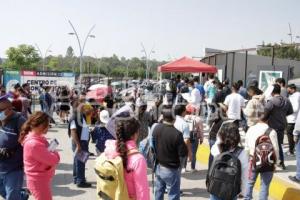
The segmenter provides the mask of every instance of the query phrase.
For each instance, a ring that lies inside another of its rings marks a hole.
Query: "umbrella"
[[[96,90],[100,88],[107,88],[107,85],[101,84],[97,84],[90,86],[88,90]]]
[[[100,88],[93,90],[88,91],[86,95],[87,98],[90,99],[95,99],[97,102],[102,103],[104,99],[107,95],[112,94],[112,88],[110,87],[105,86],[105,87]]]

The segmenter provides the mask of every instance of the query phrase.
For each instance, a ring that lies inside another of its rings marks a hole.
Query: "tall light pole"
[[[79,75],[80,89],[81,87],[81,81],[83,69],[82,70],[83,66],[83,55],[86,44],[89,37],[92,38],[96,38],[94,37],[96,36],[91,34],[92,31],[95,27],[95,25],[92,26],[89,31],[84,40],[83,46],[82,46],[80,41],[79,36],[75,28],[71,22],[70,20],[68,21],[73,30],[74,31],[67,34],[71,35],[75,35],[76,36],[79,47],[80,53],[80,77]]]
[[[146,80],[150,79],[149,78],[149,60],[151,56],[151,54],[155,53],[154,48],[154,44],[150,52],[148,53],[145,48],[142,42],[141,44],[142,48],[141,53],[142,51],[145,55],[146,63]]]
[[[44,54],[42,52],[37,43],[35,43],[36,48],[37,48],[42,59],[43,72],[44,70],[45,72],[45,60],[47,56],[48,53],[53,51],[50,50],[50,49],[52,45],[49,45],[49,46],[46,50]]]
[[[289,31],[288,35],[290,36],[291,44],[293,43],[293,38],[292,29],[290,23],[289,24]]]

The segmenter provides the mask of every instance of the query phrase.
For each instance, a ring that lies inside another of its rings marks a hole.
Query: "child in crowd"
[[[45,113],[40,111],[31,115],[22,127],[20,135],[19,141],[24,147],[24,165],[27,183],[28,188],[32,194],[35,200],[52,200],[51,182],[53,177],[55,173],[55,166],[60,162],[60,157],[57,151],[52,151],[48,150],[49,143],[47,141],[45,137],[48,131],[50,121],[49,116]]]
[[[96,151],[98,155],[99,155],[104,152],[105,147],[105,143],[107,140],[111,140],[115,139],[109,132],[105,127],[109,120],[109,112],[106,110],[102,110],[100,113],[100,124],[98,125],[96,125],[95,129],[94,129],[92,134],[92,138],[96,143]]]
[[[137,151],[136,142],[138,138],[138,134],[140,126],[138,121],[132,117],[127,118],[120,118],[116,120],[116,132],[117,140],[108,140],[106,143],[105,156],[112,159],[117,156],[121,156],[123,163],[125,171],[125,179],[127,187],[129,198],[136,200],[150,200],[150,195],[148,182],[147,177],[147,167],[145,159],[142,154],[138,153],[134,153],[130,154],[131,151]]]

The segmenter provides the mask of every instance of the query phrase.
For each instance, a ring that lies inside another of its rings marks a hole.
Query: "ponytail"
[[[20,134],[18,141],[22,144],[23,143],[25,138],[31,130],[35,128],[40,126],[44,126],[45,128],[50,125],[49,124],[50,120],[48,115],[46,113],[40,111],[33,113],[29,118],[23,125],[21,129]]]
[[[124,123],[123,125],[122,121],[118,121],[117,124],[116,130],[117,142],[117,150],[119,153],[121,157],[123,162],[123,166],[126,170],[127,172],[127,149],[126,144],[124,140]]]
[[[116,128],[117,150],[120,155],[121,159],[122,158],[124,169],[128,172],[127,166],[128,154],[127,156],[128,150],[126,144],[127,141],[131,140],[133,135],[137,133],[140,126],[139,122],[134,118],[132,117],[128,118],[120,118],[117,120],[116,121]]]
[[[23,125],[21,129],[20,135],[18,140],[20,144],[21,143],[22,144],[26,136],[31,130],[30,121],[27,120]]]

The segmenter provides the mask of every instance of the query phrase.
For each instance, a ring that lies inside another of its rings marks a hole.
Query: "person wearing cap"
[[[23,148],[18,141],[22,125],[24,124],[25,118],[21,114],[14,111],[12,104],[5,96],[0,98],[0,120],[2,125],[0,129],[0,194],[4,199],[9,200],[23,200],[28,199],[28,194],[22,192],[23,180],[24,175],[23,166]]]
[[[148,130],[149,128],[152,124],[152,118],[151,114],[147,111],[147,105],[145,101],[141,99],[135,103],[137,108],[136,113],[136,117],[137,119],[140,123],[140,128],[138,137],[137,142],[137,143],[139,147],[139,143],[148,136]]]
[[[300,94],[297,90],[297,88],[295,84],[291,84],[287,86],[287,91],[289,95],[289,99],[292,105],[293,109],[293,114],[287,116],[287,131],[286,131],[288,139],[289,147],[289,152],[286,154],[294,156],[296,154],[294,153],[295,147],[295,143],[293,137],[293,133],[295,126],[296,121],[300,106]]]
[[[111,140],[115,139],[109,132],[106,128],[106,126],[110,118],[109,113],[107,110],[102,110],[99,115],[100,121],[96,126],[92,133],[93,142],[94,140],[96,143],[96,149],[97,155],[99,155],[104,152],[105,147],[105,143],[107,140]]]
[[[203,131],[203,123],[202,119],[198,116],[196,115],[197,111],[197,109],[192,105],[190,104],[186,106],[186,116],[184,117],[185,121],[189,124],[190,136],[190,140],[192,151],[191,168],[192,172],[195,172],[196,170],[196,154],[198,147],[198,145],[203,143],[204,136]]]

